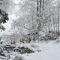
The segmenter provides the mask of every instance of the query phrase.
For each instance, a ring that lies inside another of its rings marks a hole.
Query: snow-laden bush
[[[20,56],[14,56],[16,57],[12,60],[22,60],[24,59]]]
[[[44,37],[43,35],[40,39],[41,41],[44,40],[56,40],[58,38],[57,35],[58,37],[57,33],[50,31],[52,32],[48,32]]]
[[[33,53],[34,51],[27,47],[17,47],[19,48],[15,48],[14,51],[16,52],[20,52],[22,54],[29,53]]]

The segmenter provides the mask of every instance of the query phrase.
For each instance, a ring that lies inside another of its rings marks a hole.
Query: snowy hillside
[[[48,60],[49,59],[49,60],[60,60],[60,42],[57,42],[58,40],[55,41],[48,41],[48,42],[45,42],[43,41],[43,42],[40,42],[38,43],[38,42],[35,42],[35,43],[32,42],[32,43],[29,44],[21,44],[19,45],[19,44],[16,44],[16,47],[18,47],[18,46],[23,47],[24,46],[24,47],[27,47],[34,51],[34,53],[24,53],[24,54],[20,54],[19,52],[13,52],[13,51],[12,52],[9,52],[4,50],[3,52],[4,55],[3,55],[2,54],[0,55],[0,60],[7,60],[8,59],[8,60]],[[22,50],[23,51],[23,50]],[[5,56],[4,55],[5,55]]]
[[[60,1],[58,0],[0,0],[0,60],[60,60]]]

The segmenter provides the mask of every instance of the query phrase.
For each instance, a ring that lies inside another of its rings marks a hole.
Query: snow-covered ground
[[[18,44],[18,43],[16,43],[16,47],[20,46],[21,47],[22,46],[23,47],[24,46],[24,47],[27,47],[35,52],[33,53],[28,54],[26,53],[26,54],[20,54],[19,52],[11,52],[9,53],[7,51],[3,51],[3,53],[5,54],[5,56],[1,56],[1,54],[0,54],[0,60],[60,60],[60,43],[58,41],[56,42],[56,40],[55,41],[41,41],[41,42],[32,42],[28,44],[28,43],[26,43],[25,44],[23,43],[23,44]],[[29,11],[30,11],[29,9],[31,9],[31,8],[29,8],[29,6],[26,5],[26,6],[24,6],[25,1],[30,2],[30,1],[27,0],[9,0],[9,4],[8,5],[9,7],[6,8],[5,6],[6,9],[9,15],[9,21],[6,24],[4,24],[4,27],[6,28],[6,31],[3,32],[0,32],[0,35],[4,35],[4,34],[11,34],[12,32],[16,31],[15,32],[18,31],[19,29],[15,31],[15,29],[13,31],[11,31],[12,29],[11,28],[12,25],[11,24],[12,24],[12,22],[14,22],[15,20],[20,20],[18,21],[19,22],[19,24],[24,25],[23,23],[21,24],[21,22],[23,22],[24,21],[24,23],[27,23],[28,22],[28,20],[30,21],[30,19],[25,19],[26,18],[28,17],[27,15],[30,13]],[[20,30],[24,32],[27,33],[25,28],[25,30],[23,28]],[[55,0],[54,0],[54,2],[52,2],[53,5],[55,3]],[[23,17],[24,19],[20,19],[20,17]],[[32,25],[30,23],[28,25]],[[41,34],[45,34],[41,32]],[[21,9],[22,8],[22,11],[20,11]],[[8,2],[8,0],[5,1]],[[24,6],[23,8],[22,6]],[[26,9],[24,9],[25,7]],[[19,12],[17,13],[17,11]],[[29,15],[29,17],[31,16]],[[23,25],[22,27],[24,27]],[[30,5],[30,4],[27,4]],[[27,11],[24,11],[27,10]],[[27,25],[27,24],[24,24]],[[29,26],[26,26],[29,27]],[[20,32],[17,32],[20,33]],[[26,13],[26,12],[28,12]],[[37,27],[35,26],[35,27]],[[8,27],[10,27],[8,28]],[[52,28],[54,28],[52,27]],[[45,28],[44,29],[45,30]],[[5,41],[4,42],[5,43]],[[31,7],[31,6],[30,6]],[[28,7],[28,8],[27,7]],[[8,9],[8,10],[7,9]],[[31,12],[32,12],[32,11]],[[27,14],[28,13],[28,14]],[[34,14],[34,13],[33,13]],[[26,16],[25,15],[26,15]],[[24,16],[24,17],[23,16]],[[27,16],[27,17],[26,16]],[[35,21],[35,20],[34,21]],[[20,21],[20,22],[19,21]],[[20,25],[19,26],[20,26]],[[5,38],[4,38],[5,39]],[[2,44],[3,45],[3,44]],[[1,46],[1,45],[0,45]]]
[[[55,43],[55,42],[52,44],[48,44],[45,48],[45,49],[40,52],[38,52],[31,54],[27,56],[28,55],[24,55],[24,56],[26,59],[27,60],[60,60],[60,43]]]
[[[21,58],[20,60],[22,59],[25,60],[60,60],[60,43],[55,41],[51,41],[45,42],[41,41],[43,42],[38,42],[27,44],[20,44],[20,46],[23,46],[28,47],[36,52],[28,54],[27,53],[25,54],[21,54],[17,52],[6,53],[5,51],[5,53],[7,57],[0,56],[0,60],[17,60],[19,59],[15,59],[16,57]],[[19,46],[19,44],[16,45]]]

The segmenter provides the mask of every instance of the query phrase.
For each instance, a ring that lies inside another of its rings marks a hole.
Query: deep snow
[[[17,52],[13,52],[9,53],[5,52],[5,53],[7,57],[0,56],[0,60],[13,60],[16,56],[24,58],[22,59],[25,60],[60,60],[60,43],[55,41],[50,41],[46,42],[38,42],[27,44],[22,44],[19,46],[23,46],[28,47],[34,50],[35,52],[36,53],[26,54],[28,53],[24,54],[21,54]],[[19,45],[18,43],[17,45]],[[9,56],[10,56],[10,57],[9,58]]]
[[[45,46],[45,49],[40,52],[37,52],[33,54],[27,55],[29,56],[24,55],[24,56],[26,59],[27,60],[60,60],[60,43],[55,43],[57,44],[54,43],[50,45],[49,44],[46,48]]]

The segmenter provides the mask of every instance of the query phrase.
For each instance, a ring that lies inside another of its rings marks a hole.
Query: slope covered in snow
[[[23,60],[60,60],[60,43],[57,43],[57,41],[49,41],[47,42],[37,42],[33,43],[33,42],[29,44],[16,44],[16,47],[20,47],[18,46],[22,47],[25,46],[23,47],[27,47],[35,51],[33,52],[35,53],[29,53],[21,54],[18,52],[14,52],[6,53],[8,52],[4,51],[5,56],[1,56],[0,54],[0,60],[8,60],[6,59],[11,60],[20,60],[18,59]]]
[[[49,44],[45,47],[45,49],[40,52],[38,52],[31,54],[27,56],[28,55],[24,55],[24,56],[26,59],[27,60],[60,60],[60,43],[59,43],[53,42],[55,43]]]

